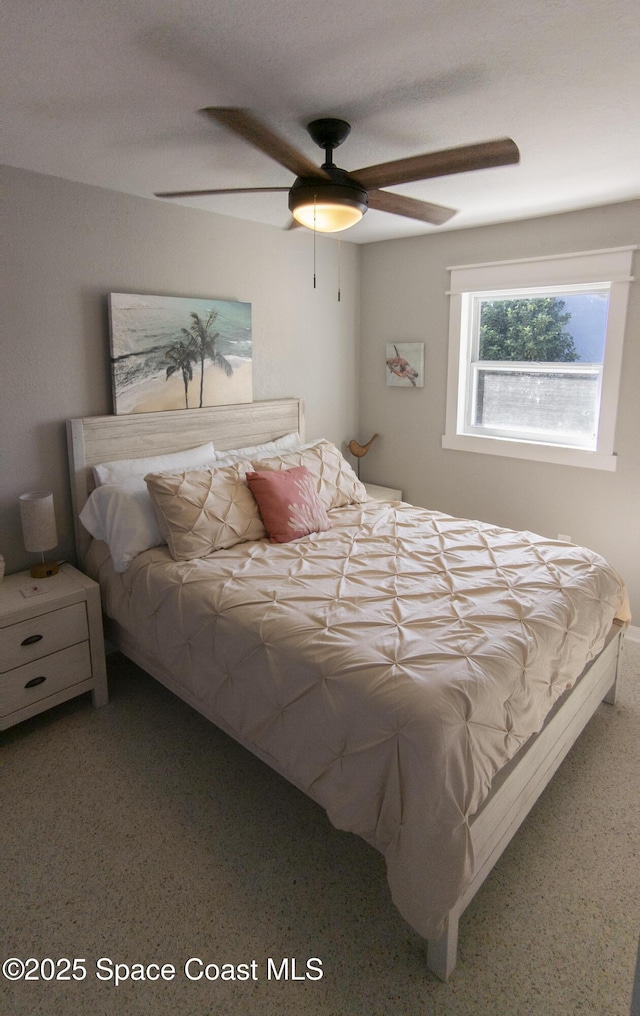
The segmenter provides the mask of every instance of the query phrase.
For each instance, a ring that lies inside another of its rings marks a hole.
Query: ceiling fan
[[[345,120],[334,118],[317,119],[308,124],[307,129],[313,141],[326,151],[326,160],[320,168],[246,109],[209,107],[200,112],[227,128],[295,174],[296,178],[291,187],[229,188],[156,193],[156,197],[169,198],[244,193],[288,192],[290,209],[296,222],[320,232],[337,232],[353,226],[371,208],[437,225],[444,223],[454,215],[456,210],[380,189],[386,187],[435,177],[516,163],[519,159],[519,151],[512,139],[506,138],[408,157],[348,172],[334,165],[333,152],[347,137],[352,128]]]

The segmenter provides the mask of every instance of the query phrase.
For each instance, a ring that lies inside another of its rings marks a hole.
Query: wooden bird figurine
[[[363,457],[368,451],[372,443],[379,436],[376,432],[364,446],[354,439],[351,440],[348,446],[350,452],[358,458]]]

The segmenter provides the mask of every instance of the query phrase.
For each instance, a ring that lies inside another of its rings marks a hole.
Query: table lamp
[[[53,549],[58,545],[58,541],[53,498],[53,494],[48,491],[39,490],[26,493],[19,496],[19,500],[24,544],[27,551],[41,554],[41,562],[32,566],[30,573],[33,578],[45,578],[55,575],[58,571],[58,564],[54,561],[45,561],[44,552]]]

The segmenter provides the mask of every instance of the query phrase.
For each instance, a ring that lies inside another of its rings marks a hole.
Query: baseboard
[[[635,643],[640,643],[640,626],[630,625],[626,630],[625,634],[625,638],[629,641]]]

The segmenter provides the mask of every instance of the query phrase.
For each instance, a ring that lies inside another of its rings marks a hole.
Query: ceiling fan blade
[[[296,176],[319,177],[327,180],[329,175],[308,159],[288,142],[275,133],[248,110],[240,108],[208,107],[201,110],[208,117],[232,131],[289,170]]]
[[[226,188],[216,189],[194,190],[175,192],[157,192],[154,196],[162,198],[173,198],[199,196],[251,193],[263,193],[274,192],[285,193],[289,191],[290,187],[253,187],[249,188]]]
[[[368,191],[368,199],[369,207],[375,209],[410,218],[436,225],[441,225],[457,213],[455,209],[418,200],[402,195],[390,192],[374,189]]]
[[[512,139],[505,138],[492,141],[458,147],[380,164],[349,172],[364,188],[378,188],[452,174],[511,164],[519,161],[519,151]]]

